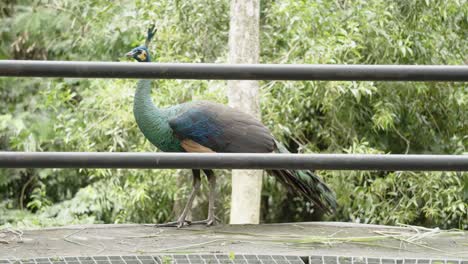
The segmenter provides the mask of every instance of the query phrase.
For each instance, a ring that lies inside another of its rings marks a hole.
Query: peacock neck
[[[142,79],[138,81],[136,92],[134,99],[134,114],[137,120],[137,123],[139,123],[139,118],[144,118],[147,114],[159,116],[162,114],[159,108],[155,106],[151,98],[151,91],[152,89],[151,80],[146,79]],[[150,62],[149,54],[148,56],[146,62]]]
[[[137,86],[134,102],[134,112],[137,113],[145,113],[149,112],[154,113],[160,113],[160,109],[154,105],[154,104],[151,98],[151,81],[149,80],[143,79],[145,80],[139,80]]]
[[[174,115],[178,108],[161,109],[154,105],[151,98],[151,80],[139,80],[134,100],[134,115],[139,128],[148,140],[159,149],[166,152],[179,152],[183,150],[178,139],[174,137],[168,121],[170,117]]]
[[[151,80],[138,80],[137,88],[134,99],[134,115],[137,123],[140,129],[148,140],[159,148],[162,148],[163,142],[161,142],[161,134],[164,134],[167,129],[168,131],[168,124],[167,119],[164,114],[164,111],[155,106],[151,98]]]

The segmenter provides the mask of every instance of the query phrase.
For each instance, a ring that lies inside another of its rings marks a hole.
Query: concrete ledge
[[[156,228],[151,225],[81,225],[31,230],[14,230],[8,229],[0,230],[0,259],[13,259],[64,256],[159,255],[172,254],[231,254],[300,256],[341,256],[385,258],[419,258],[468,259],[468,233],[461,231],[444,231],[419,227],[398,227],[356,224],[352,223],[316,222],[310,223],[269,224],[257,225],[222,225],[209,228],[202,226],[191,226],[183,229],[169,228]]]

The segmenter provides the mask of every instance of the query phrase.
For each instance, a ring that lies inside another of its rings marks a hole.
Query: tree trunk
[[[259,62],[259,16],[260,0],[231,0],[229,43],[229,63],[250,63],[254,64]],[[260,202],[262,183],[262,171],[233,170],[232,175],[232,188],[230,222],[232,224],[258,224],[260,216]],[[260,115],[258,92],[259,88],[257,81],[228,81],[228,92],[229,104],[233,107],[237,108],[259,119]]]

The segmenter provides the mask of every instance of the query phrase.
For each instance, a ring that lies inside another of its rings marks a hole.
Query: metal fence
[[[46,61],[24,61],[0,60],[0,76],[35,77],[111,78],[195,79],[248,80],[299,80],[394,81],[433,81],[468,82],[468,66],[450,66],[390,65],[281,65],[261,64],[253,65],[231,64],[151,63],[88,62]],[[255,154],[249,153],[235,154],[221,153],[211,154],[177,153],[120,153],[34,152],[0,152],[0,168],[167,168],[208,168],[231,169],[309,169],[344,170],[391,170],[450,171],[468,171],[468,155],[365,155],[343,154]]]
[[[468,155],[375,155],[337,154],[281,154],[259,153],[161,153],[130,153],[126,152],[114,153],[81,152],[0,152],[0,168],[122,168],[155,168],[159,169],[170,168],[194,168],[201,169],[205,168],[228,169],[312,169],[335,170],[393,170],[444,171],[468,171]]]
[[[0,76],[43,77],[105,78],[189,79],[250,80],[307,80],[350,81],[354,80],[367,81],[451,81],[455,82],[468,81],[468,66],[414,65],[304,65],[292,64],[288,65],[280,64],[214,64],[174,63],[135,63],[113,62],[41,61],[0,60]]]

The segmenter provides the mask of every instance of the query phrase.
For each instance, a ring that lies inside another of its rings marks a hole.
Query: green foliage
[[[265,85],[264,93],[263,118],[273,130],[275,135],[283,135],[283,139],[299,152],[394,153],[407,153],[462,154],[467,152],[467,139],[468,123],[465,117],[468,107],[467,87],[465,83],[333,82],[270,82]],[[423,4],[415,4],[405,1],[322,1],[284,1],[280,3],[267,5],[264,11],[263,54],[263,62],[274,63],[313,63],[378,64],[463,64],[467,53],[467,6],[460,1],[427,1]],[[321,172],[337,193],[341,207],[332,219],[384,224],[407,223],[432,226],[468,228],[467,197],[462,197],[466,173],[372,172]],[[303,210],[299,210],[295,219],[300,220],[304,215]]]
[[[465,227],[467,207],[462,195],[463,191],[463,173],[457,172],[397,172],[325,172],[340,193],[338,202],[342,205],[336,217],[348,219],[359,222],[376,224],[415,223],[427,226],[437,226],[446,228],[453,227]],[[345,152],[362,154],[378,152],[374,149],[370,148],[367,142],[357,142]]]
[[[466,154],[468,143],[468,86],[464,83],[340,82],[262,82],[262,111],[264,123],[293,151],[331,153],[401,153]],[[0,59],[30,59],[120,61],[128,50],[144,42],[145,27],[154,21],[159,29],[151,47],[153,60],[164,62],[226,62],[228,47],[229,1],[104,1],[94,0],[80,1],[8,0],[0,9]],[[312,1],[261,1],[261,62],[269,63],[417,64],[467,64],[468,6],[465,0],[387,1]],[[176,170],[126,170],[68,169],[20,170],[0,169],[0,225],[43,226],[79,223],[163,222],[173,218],[185,200],[190,182],[189,172]],[[133,118],[132,107],[135,80],[98,80],[15,78],[1,78],[0,86],[0,150],[28,151],[156,151],[140,133]],[[468,229],[468,174],[449,172],[343,172],[319,171],[337,193],[339,208],[331,220],[384,224],[403,223]],[[320,215],[307,203],[289,193],[271,177],[265,177],[262,204],[264,222],[316,220]],[[191,100],[204,99],[226,102],[224,92],[227,83],[220,81],[157,80],[155,84],[153,100],[162,107]],[[220,196],[217,213],[225,222],[228,218],[230,184],[227,171],[220,171]],[[205,192],[196,201],[195,218],[205,218],[207,198]]]

